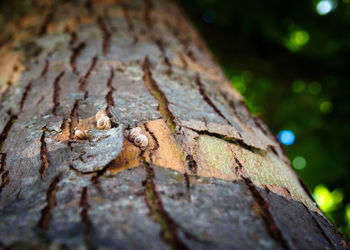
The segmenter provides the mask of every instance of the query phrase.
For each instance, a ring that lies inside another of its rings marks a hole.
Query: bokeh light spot
[[[317,186],[316,187],[314,191],[314,197],[321,210],[325,212],[330,212],[335,210],[339,204],[343,201],[344,195],[343,191],[340,189],[336,189],[332,192],[324,185],[321,184]]]
[[[305,158],[301,156],[298,156],[294,158],[292,163],[294,168],[298,170],[301,170],[305,168],[306,166],[306,162]]]
[[[283,130],[278,133],[278,138],[281,143],[285,145],[291,145],[293,144],[295,140],[295,136],[293,132],[289,130]]]
[[[323,0],[319,2],[318,3],[316,7],[316,11],[317,11],[319,15],[325,15],[332,11],[335,7],[333,1],[329,0]]]
[[[331,112],[333,108],[333,105],[329,100],[325,99],[321,99],[319,103],[320,103],[319,107],[321,112],[324,114],[327,114]]]
[[[346,206],[345,211],[345,218],[348,223],[350,223],[350,204],[349,202]]]
[[[204,21],[204,22],[208,23],[212,23],[214,22],[216,18],[216,14],[214,12],[207,10],[206,12],[205,10],[202,16],[202,17]]]
[[[289,37],[286,43],[286,45],[289,49],[293,51],[297,51],[301,49],[302,47],[308,43],[309,39],[309,34],[307,31],[299,29],[295,29],[297,30],[293,30],[289,35]]]

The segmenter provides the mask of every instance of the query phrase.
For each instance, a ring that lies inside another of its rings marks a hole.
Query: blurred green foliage
[[[244,1],[232,0],[182,0],[182,5],[208,44],[235,88],[241,92],[252,112],[264,119],[275,134],[282,130],[291,130],[295,136],[295,142],[286,148],[293,166],[301,177],[308,183],[321,209],[339,226],[341,231],[350,239],[350,169],[349,144],[350,138],[348,117],[350,108],[350,0],[302,0],[287,2],[275,0],[271,1],[248,0]]]

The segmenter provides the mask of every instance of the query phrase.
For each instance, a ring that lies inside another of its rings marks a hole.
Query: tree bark
[[[118,249],[177,249],[345,249],[349,246],[337,229],[318,208],[307,188],[292,169],[282,147],[260,118],[252,116],[245,105],[243,99],[231,86],[201,40],[175,3],[171,1],[153,0],[107,1],[59,2],[32,1],[27,14],[8,23],[2,39],[0,65],[1,69],[0,168],[0,248],[47,248],[52,247]],[[128,134],[133,127],[139,127],[148,140],[148,147],[138,147]],[[113,123],[110,129],[98,130],[95,114],[103,109]],[[74,130],[87,131],[87,138],[78,139]]]

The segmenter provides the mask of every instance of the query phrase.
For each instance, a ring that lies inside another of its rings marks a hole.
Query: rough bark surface
[[[349,247],[337,229],[316,206],[306,187],[291,168],[282,148],[263,122],[249,113],[242,98],[230,85],[204,45],[174,2],[162,0],[59,2],[32,1],[29,14],[9,23],[0,47],[0,65],[2,73],[0,77],[0,248],[44,248],[52,247],[118,249],[319,249],[345,249]],[[126,138],[128,129],[140,126],[150,143],[144,150],[136,146]],[[104,109],[112,121],[112,129],[97,130],[95,114]],[[82,140],[74,136],[74,128],[88,131],[88,139]]]

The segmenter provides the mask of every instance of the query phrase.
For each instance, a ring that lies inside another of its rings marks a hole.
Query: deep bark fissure
[[[148,128],[147,123],[145,123],[144,126],[145,130],[150,134],[152,138],[155,143],[155,144],[151,150],[150,151],[149,158],[150,156],[150,161],[153,162],[152,156],[153,158],[153,154],[159,147],[159,143],[157,138],[151,130],[150,132],[149,126]]]
[[[52,179],[52,180],[49,187],[47,192],[46,199],[47,204],[41,211],[41,215],[40,219],[38,223],[38,227],[44,230],[48,230],[50,223],[52,219],[52,211],[56,205],[56,193],[58,189],[58,185],[61,180],[61,173]]]
[[[6,165],[6,160],[7,154],[5,153],[0,153],[1,158],[0,159],[0,175],[4,172]]]
[[[44,180],[46,176],[46,169],[48,168],[49,164],[48,152],[47,147],[45,140],[45,128],[46,130],[45,126],[42,130],[42,134],[40,140],[41,145],[40,150],[40,156],[42,164],[41,165],[39,172],[42,180]]]
[[[3,188],[9,184],[9,172],[10,171],[6,170],[2,173],[1,178],[0,193],[1,193]]]
[[[88,95],[88,90],[87,92],[86,87],[87,81],[91,73],[95,67],[97,63],[98,59],[97,55],[92,58],[90,66],[85,74],[81,77],[80,77],[79,81],[80,85],[79,84],[79,89],[84,92],[84,99],[87,99]]]
[[[189,176],[187,172],[185,172],[184,175],[186,188],[187,194],[187,198],[190,203],[191,201],[191,199],[190,186],[191,185]]]
[[[72,51],[70,59],[70,64],[72,69],[75,74],[77,74],[79,73],[77,69],[77,59],[81,53],[84,48],[86,47],[86,43],[85,42],[81,42],[75,47],[74,47],[71,49]]]
[[[83,187],[81,194],[80,203],[81,210],[80,214],[81,220],[85,226],[85,234],[89,234],[91,231],[92,222],[91,221],[89,217],[88,213],[90,206],[88,202],[88,187]]]
[[[64,76],[65,72],[60,72],[62,73],[58,74],[54,80],[53,85],[54,90],[53,91],[53,105],[54,105],[52,113],[55,115],[57,114],[57,109],[59,108],[60,104],[60,90],[61,92],[60,81],[63,76]]]
[[[45,63],[43,68],[40,74],[40,77],[45,77],[47,73],[49,66],[49,59],[47,59],[49,58],[45,59]]]
[[[258,189],[255,186],[250,179],[245,177],[242,174],[241,176],[252,195],[256,203],[260,208],[259,211],[265,224],[266,228],[271,236],[273,238],[280,244],[283,249],[289,250],[290,248],[286,240],[283,235],[281,230],[278,226],[270,210],[268,202],[265,199],[260,193]]]
[[[110,108],[115,106],[114,97],[113,99],[113,94],[115,90],[115,88],[113,86],[114,72],[113,68],[111,66],[110,71],[110,75],[107,81],[107,82],[106,86],[109,90],[106,96],[105,97],[107,105],[105,110],[108,115],[111,116],[110,111],[112,109]]]
[[[23,107],[27,97],[31,89],[33,84],[33,80],[31,80],[26,86],[23,93],[22,97],[19,104],[20,108],[20,113],[23,109]]]
[[[239,160],[235,157],[236,158],[234,158],[237,165],[237,166],[234,167],[234,171],[237,176],[242,172],[243,168],[243,166]]]
[[[100,30],[101,30],[103,42],[102,40],[102,51],[105,56],[109,53],[111,41],[112,35],[110,31],[108,29],[102,17],[101,16],[97,18],[97,23]]]
[[[189,169],[191,173],[196,174],[197,172],[197,164],[192,155],[188,154],[186,157],[187,164],[188,168]]]
[[[0,149],[1,151],[3,147],[6,139],[10,130],[12,127],[14,123],[17,119],[17,115],[16,114],[12,114],[11,110],[7,112],[11,115],[10,116],[3,129],[0,135]]]
[[[155,43],[160,51],[162,55],[164,63],[168,68],[167,70],[167,74],[170,75],[172,74],[172,66],[169,59],[166,54],[166,49],[165,51],[164,43],[161,38],[152,37]]]
[[[175,117],[172,113],[168,108],[169,102],[165,94],[158,85],[154,79],[152,75],[151,69],[151,65],[147,56],[144,60],[142,68],[144,73],[143,79],[147,87],[150,92],[158,102],[158,108],[159,112],[163,115],[172,131],[173,132],[175,132],[176,125],[175,121]]]
[[[316,225],[317,227],[320,231],[322,235],[327,241],[334,249],[337,249],[336,245],[334,245],[334,243],[332,241],[325,232],[323,228],[315,217],[304,204],[302,204],[306,211],[312,218],[312,219]]]
[[[5,153],[0,153],[1,156],[0,161],[0,174],[1,180],[0,189],[0,193],[1,193],[3,188],[7,185],[9,181],[8,176],[8,171],[5,170],[6,164],[6,160],[7,154]]]
[[[53,19],[54,15],[54,7],[52,7],[52,8],[45,17],[41,25],[39,26],[38,33],[37,33],[39,37],[42,36],[47,33],[47,30],[48,26]]]
[[[153,179],[154,177],[154,171],[152,167],[148,163],[144,162],[147,174],[147,177],[144,183],[145,187],[145,195],[146,203],[149,209],[155,220],[159,223],[162,228],[161,236],[164,240],[166,242],[171,245],[173,249],[188,249],[188,247],[183,243],[178,234],[178,227],[174,220],[170,216],[166,210],[165,210],[159,194],[158,193]]]
[[[200,93],[203,99],[217,114],[221,117],[230,125],[232,125],[222,113],[219,109],[212,101],[208,95],[207,95],[203,85],[201,81],[200,77],[197,73],[196,79],[196,83],[198,87]]]
[[[203,130],[197,130],[189,127],[183,126],[184,127],[193,131],[200,135],[206,135],[214,137],[225,141],[231,144],[234,144],[238,145],[243,148],[248,150],[253,153],[261,155],[264,155],[265,151],[261,149],[254,147],[245,143],[244,140],[235,138],[234,137],[230,137],[220,134]]]
[[[72,47],[73,47],[77,40],[78,40],[78,36],[76,32],[74,31],[72,31],[68,34],[70,34],[69,46]]]

